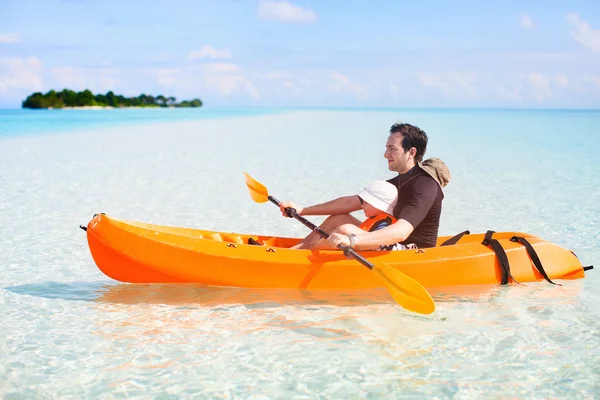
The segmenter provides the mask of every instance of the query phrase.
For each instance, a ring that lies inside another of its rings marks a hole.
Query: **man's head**
[[[406,173],[415,165],[422,160],[426,150],[428,138],[425,132],[416,126],[404,123],[397,123],[391,126],[389,136],[386,145],[386,151],[384,156],[388,161],[388,168],[399,173]]]

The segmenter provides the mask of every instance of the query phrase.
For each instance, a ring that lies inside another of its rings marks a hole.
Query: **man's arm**
[[[301,215],[328,215],[347,214],[361,209],[361,205],[357,195],[351,195],[342,197],[323,203],[307,207],[300,207],[291,202],[282,202],[280,206],[282,213],[286,207],[293,207]]]

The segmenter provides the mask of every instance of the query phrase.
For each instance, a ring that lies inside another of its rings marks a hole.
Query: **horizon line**
[[[425,106],[421,107],[409,106],[401,106],[397,107],[383,106],[308,106],[301,105],[297,106],[266,105],[256,106],[243,105],[221,106],[210,106],[205,104],[197,109],[198,111],[215,109],[220,110],[229,109],[233,110],[246,109],[287,109],[292,110],[296,109],[317,110],[362,110],[385,111],[407,110],[420,111],[443,111],[447,110],[460,111],[475,111],[479,110],[496,111],[600,111],[600,108],[548,107],[502,107],[496,106],[484,107],[464,106],[464,107],[450,106],[446,107],[442,106]],[[30,109],[19,107],[0,107],[0,110],[25,110],[35,112],[35,111],[49,110],[45,108],[39,109]],[[121,107],[114,107],[118,111]],[[132,107],[123,107],[123,109],[128,109]],[[144,108],[154,109],[154,107],[146,107]],[[68,110],[55,109],[55,110],[68,111]]]

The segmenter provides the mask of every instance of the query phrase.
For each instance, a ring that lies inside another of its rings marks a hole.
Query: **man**
[[[426,150],[428,139],[424,131],[414,125],[397,123],[391,126],[384,156],[387,160],[389,169],[399,174],[388,181],[398,187],[399,197],[393,214],[398,221],[385,228],[371,232],[364,231],[358,227],[360,221],[349,214],[361,208],[360,199],[357,195],[341,197],[328,202],[304,208],[289,202],[283,202],[280,207],[285,217],[285,207],[293,207],[301,215],[330,215],[320,226],[325,232],[333,232],[327,241],[330,247],[335,248],[341,244],[360,250],[423,248],[434,247],[437,240],[443,197],[442,189],[450,180],[449,170],[440,159],[422,160]],[[320,238],[314,231],[300,242],[295,248],[308,249],[321,247]]]

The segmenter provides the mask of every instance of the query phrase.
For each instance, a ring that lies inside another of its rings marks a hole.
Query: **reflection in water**
[[[94,300],[100,302],[131,304],[145,303],[150,304],[165,304],[176,305],[181,304],[211,306],[242,304],[250,308],[271,307],[302,304],[311,305],[362,306],[370,304],[382,304],[394,302],[385,289],[378,289],[354,291],[314,291],[291,289],[259,289],[216,287],[190,284],[179,285],[167,284],[119,284],[107,286],[98,292],[99,296]]]
[[[7,287],[5,289],[13,293],[51,299],[59,299],[75,301],[94,301],[98,296],[98,292],[108,285],[106,282],[97,282],[71,282],[67,283],[57,282],[46,282]]]
[[[240,304],[252,307],[305,304],[310,305],[327,304],[341,306],[361,306],[371,304],[394,304],[386,289],[375,289],[348,291],[312,291],[296,289],[257,289],[209,286],[197,284],[140,284],[93,282],[74,282],[70,283],[52,282],[39,283],[8,287],[4,288],[13,293],[51,299],[59,299],[75,301],[89,301],[120,304],[154,304],[177,305],[186,304],[193,305],[212,306]]]
[[[361,306],[379,304],[393,304],[393,300],[386,289],[330,290],[278,289],[219,287],[196,284],[140,284],[93,282],[75,282],[69,283],[46,282],[4,288],[14,293],[52,299],[60,299],[76,301],[89,301],[120,304],[132,304],[199,305],[211,307],[222,305],[242,304],[252,308],[296,305]],[[506,301],[512,302],[521,300],[554,301],[560,299],[567,302],[575,300],[584,287],[585,282],[581,280],[563,282],[563,286],[555,286],[542,282],[538,282],[519,285],[478,285],[441,287],[428,289],[436,303],[494,303]]]

